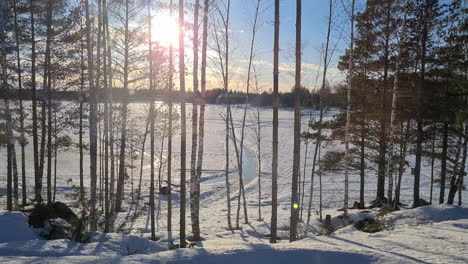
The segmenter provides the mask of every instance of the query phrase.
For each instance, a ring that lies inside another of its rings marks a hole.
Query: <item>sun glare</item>
[[[152,40],[156,42],[163,46],[168,46],[172,43],[173,45],[178,42],[178,38],[179,28],[177,20],[169,15],[170,14],[165,12],[163,13],[159,13],[153,18],[152,25]]]

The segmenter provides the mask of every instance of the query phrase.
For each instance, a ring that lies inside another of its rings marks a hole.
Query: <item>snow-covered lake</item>
[[[201,232],[210,233],[222,232],[226,230],[225,168],[225,124],[223,118],[226,106],[218,105],[207,105],[205,119],[205,138],[203,170],[201,185]],[[293,109],[281,109],[279,113],[279,178],[278,183],[279,227],[287,227],[289,223],[293,146]],[[272,108],[261,108],[262,124],[262,210],[263,218],[270,220],[271,188]],[[255,156],[255,147],[251,120],[248,115],[245,141],[244,172],[246,187],[246,196],[250,219],[258,218],[257,208],[258,200],[257,162]],[[70,200],[69,196],[73,191],[72,186],[79,186],[79,149],[73,148],[58,153],[57,184],[57,200]],[[343,202],[344,175],[338,174],[323,175],[323,202],[324,210],[340,208]],[[137,129],[143,134],[145,128],[147,104],[130,104],[128,128]],[[236,158],[233,146],[230,146],[230,161],[231,203],[233,207],[233,221],[236,212],[238,189],[238,178],[236,172]],[[180,149],[180,130],[173,136],[173,182],[178,185],[180,169],[179,153]],[[401,194],[402,203],[411,205],[413,178],[407,169],[403,178]],[[149,229],[148,216],[144,212],[142,217],[124,225],[131,233],[146,233]],[[376,171],[367,171],[365,200],[369,202],[375,198],[376,188]],[[28,192],[31,196],[33,191],[32,144],[28,144],[26,152]],[[421,198],[428,200],[430,184],[430,166],[423,166],[421,178]],[[308,149],[306,172],[305,202],[308,200],[314,143],[310,143]],[[165,197],[160,197],[157,223],[159,231],[166,230],[166,206]],[[359,199],[359,175],[353,172],[350,176],[350,204]],[[147,201],[149,190],[149,157],[145,156],[142,184],[142,197]],[[187,104],[187,167],[190,168],[191,124],[191,104]],[[232,108],[237,137],[239,137],[243,110],[242,106]],[[1,165],[0,170],[0,191],[4,192],[6,184],[6,166]],[[135,168],[133,172],[134,181],[133,188],[137,188],[139,172],[139,156],[134,162]],[[328,150],[339,150],[344,148],[339,141],[324,147],[322,155]],[[85,155],[85,184],[89,187],[89,156]],[[313,206],[314,212],[318,211],[318,186],[315,180]],[[174,207],[173,219],[178,219],[178,193],[173,196]],[[132,185],[129,179],[125,186],[127,200],[129,200]],[[303,118],[302,125],[303,132],[307,129],[309,113]],[[6,161],[6,149],[0,149],[1,160]],[[75,131],[67,131],[76,143],[78,138]],[[468,190],[463,192],[463,203],[468,204]],[[268,234],[268,224],[256,231]],[[336,112],[331,111],[325,114],[325,119],[331,119]],[[0,206],[5,207],[5,195],[0,200]],[[162,156],[166,158],[167,143],[165,143]],[[305,146],[303,141],[301,159],[304,159]],[[438,185],[435,185],[434,197],[438,197]],[[149,153],[149,140],[147,140],[146,153]],[[18,162],[20,162],[20,151],[17,147]],[[159,152],[159,143],[156,143],[157,156]],[[318,112],[313,112],[312,117],[318,117]],[[162,175],[165,180],[165,163]],[[122,223],[129,220],[122,217]],[[409,157],[411,165],[414,157]],[[156,170],[160,162],[156,160]],[[427,165],[429,161],[424,161],[423,165]],[[127,209],[132,205],[126,203]]]

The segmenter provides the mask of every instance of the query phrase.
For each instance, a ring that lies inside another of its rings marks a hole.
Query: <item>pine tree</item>
[[[275,0],[274,37],[274,44],[273,67],[273,123],[272,154],[272,202],[271,225],[270,243],[277,243],[277,190],[278,166],[278,118],[279,98],[278,94],[279,78],[279,39],[280,7],[279,0]]]

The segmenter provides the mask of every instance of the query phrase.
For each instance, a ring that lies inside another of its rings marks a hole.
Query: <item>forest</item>
[[[53,263],[57,261],[120,263],[284,263],[290,261],[328,263],[467,263],[468,253],[464,247],[468,241],[468,193],[466,185],[468,146],[468,2],[461,0],[141,0],[1,0],[0,5],[0,260],[10,263]]]

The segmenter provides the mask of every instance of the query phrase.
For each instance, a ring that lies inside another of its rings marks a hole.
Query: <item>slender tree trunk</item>
[[[112,58],[111,41],[109,27],[107,4],[106,0],[104,0],[104,15],[105,21],[104,23],[106,35],[105,37],[107,46],[107,66],[108,82],[107,86],[108,92],[106,95],[107,101],[109,102],[108,109],[108,142],[110,161],[110,182],[108,187],[109,191],[108,204],[109,210],[107,223],[109,232],[113,231],[113,221],[114,189],[115,176],[114,153],[114,127],[113,106],[112,89],[113,85],[112,62]]]
[[[7,72],[6,47],[6,38],[5,25],[7,13],[7,4],[4,0],[0,4],[0,55],[2,87],[2,93],[5,95],[4,100],[4,112],[6,123],[6,128],[5,130],[7,146],[7,210],[13,210],[13,201],[12,178],[13,155],[15,155],[12,128],[12,123],[10,109],[10,105],[9,101],[10,93],[8,86]]]
[[[173,48],[172,43],[170,43],[169,50],[169,77],[168,81],[169,99],[168,105],[169,109],[169,113],[168,115],[169,119],[168,130],[168,146],[167,169],[167,183],[168,191],[167,220],[168,242],[170,244],[172,244],[172,178],[172,147],[173,125],[173,101],[172,97],[173,89]],[[170,0],[170,17],[172,17],[173,9],[173,4],[172,0]]]
[[[309,146],[310,141],[306,139],[305,144],[305,150],[303,166],[302,183],[299,184],[299,191],[300,189],[299,196],[300,203],[299,206],[300,210],[299,221],[303,222],[303,207],[305,196],[305,189],[306,171],[308,158]],[[310,125],[308,125],[307,132],[308,135],[310,132]],[[309,121],[312,117],[312,112],[310,112]]]
[[[164,122],[163,133],[161,139],[160,149],[159,153],[159,157],[158,176],[158,184],[159,190],[161,193],[162,183],[162,175],[163,161],[164,143],[166,135],[167,127],[167,116],[164,117]]]
[[[400,156],[399,162],[398,177],[397,184],[395,190],[395,197],[393,205],[393,208],[395,208],[399,205],[400,195],[401,185],[406,159],[407,148],[410,130],[411,120],[408,120],[407,122],[405,134],[403,136],[403,124],[402,127],[401,136],[402,138]]]
[[[47,198],[48,204],[52,204],[52,155],[52,146],[52,111],[51,78],[52,80],[51,71],[51,55],[52,29],[52,15],[53,3],[49,0],[48,3],[47,14],[47,18],[46,22],[47,26],[46,52],[45,54],[46,64],[45,62],[47,73],[47,121],[48,119],[47,126]]]
[[[240,229],[239,221],[240,217],[241,199],[243,197],[244,213],[245,219],[245,223],[248,224],[247,211],[246,205],[245,192],[242,174],[240,172],[240,168],[239,171],[239,190],[238,203],[236,219],[236,229]],[[241,166],[241,161],[242,157],[238,147],[236,134],[235,131],[233,122],[233,118],[231,109],[229,106],[229,117],[228,119],[230,122],[232,134],[232,139],[235,151],[236,157],[236,159],[238,166]],[[230,105],[229,101],[228,100],[228,105]]]
[[[406,24],[407,10],[405,5],[404,18],[401,25],[401,30],[399,34],[398,52],[396,60],[394,81],[393,85],[392,94],[391,115],[390,118],[389,141],[390,144],[389,149],[390,150],[389,157],[390,161],[388,167],[388,184],[387,201],[388,205],[393,205],[393,184],[394,161],[394,147],[395,143],[394,135],[396,127],[397,104],[398,101],[400,81],[399,76],[401,69],[401,63],[403,48],[403,38],[406,32]]]
[[[155,195],[154,176],[155,142],[155,116],[155,98],[153,98],[154,94],[153,65],[152,37],[152,22],[151,8],[152,10],[151,0],[150,0],[148,6],[148,32],[149,54],[149,61],[150,77],[149,75],[150,83],[150,90],[152,93],[152,99],[150,103],[149,115],[148,117],[150,121],[150,180],[150,208],[151,216],[150,214],[151,222],[151,240],[155,241],[156,237],[155,232],[156,232],[155,225]],[[146,140],[146,134],[145,137]],[[142,161],[143,164],[143,158]]]
[[[385,178],[387,170],[387,162],[386,158],[388,146],[387,127],[387,98],[388,74],[390,63],[389,56],[390,58],[390,29],[391,9],[392,1],[386,1],[387,5],[386,9],[385,32],[384,37],[383,58],[384,62],[383,67],[383,83],[380,89],[380,107],[381,111],[380,116],[379,147],[378,162],[378,166],[377,173],[378,175],[376,200],[383,201],[385,200]]]
[[[278,166],[278,127],[279,91],[278,92],[279,84],[279,48],[280,10],[280,5],[279,0],[275,0],[274,37],[273,72],[273,120],[272,157],[272,197],[271,230],[270,243],[277,243],[277,190]]]
[[[137,196],[137,200],[140,200],[141,196],[142,181],[143,173],[144,157],[146,141],[147,138],[150,121],[151,120],[149,116],[148,117],[145,128],[145,133],[143,137],[142,148],[141,148],[140,167],[140,171],[138,189]],[[150,107],[151,109],[151,104]]]
[[[180,167],[181,171],[180,188],[181,192],[180,193],[180,248],[186,248],[186,242],[185,238],[186,234],[185,230],[186,222],[185,215],[186,207],[186,117],[185,78],[184,45],[184,33],[182,25],[184,25],[184,0],[179,0],[179,65],[180,87],[181,109],[181,148]]]
[[[88,0],[85,1],[86,19],[86,31],[88,62],[88,76],[90,95],[90,105],[89,126],[90,148],[90,170],[91,186],[90,219],[90,231],[97,231],[96,200],[96,192],[97,170],[97,130],[96,93],[94,85],[94,71],[93,52],[91,36],[91,22],[89,6]]]
[[[293,162],[292,183],[291,206],[290,233],[289,241],[291,242],[297,240],[297,228],[299,212],[298,207],[298,186],[300,163],[300,153],[301,115],[300,95],[301,83],[301,33],[302,7],[301,9],[302,0],[296,0],[296,42],[295,53],[296,59],[295,66],[294,111],[294,141]]]
[[[310,225],[311,215],[312,206],[313,196],[314,179],[315,175],[316,167],[316,161],[317,161],[319,145],[322,143],[320,142],[318,136],[317,139],[315,146],[313,161],[312,165],[311,178],[310,194],[309,197],[307,215],[307,221],[306,223],[308,227]],[[317,133],[321,133],[321,129],[319,126],[319,132]]]
[[[203,157],[204,145],[204,125],[205,103],[206,75],[206,65],[208,28],[208,23],[209,7],[210,3],[209,0],[205,0],[204,3],[203,28],[202,45],[201,72],[201,100],[199,122],[199,138],[197,164],[196,187],[199,193],[200,189],[200,183],[202,172]]]
[[[256,137],[257,143],[257,159],[258,165],[257,163],[258,185],[258,221],[262,221],[263,220],[261,212],[261,194],[262,196],[261,188],[261,184],[262,164],[261,141],[261,113],[259,107],[257,107],[257,139]]]
[[[84,173],[84,166],[83,161],[84,157],[83,148],[84,148],[83,143],[83,107],[85,99],[85,94],[84,87],[85,77],[84,73],[85,69],[84,60],[84,50],[83,37],[81,34],[80,39],[80,44],[81,48],[80,53],[80,91],[79,114],[79,177],[80,185],[79,189],[80,195],[80,201],[83,206],[85,202],[84,178],[83,171]],[[83,33],[83,27],[80,19],[80,29]]]
[[[443,204],[444,202],[445,190],[445,186],[447,170],[447,164],[448,136],[449,124],[445,121],[443,128],[442,152],[441,163],[441,172],[440,185],[440,189],[439,204]]]
[[[354,14],[355,0],[352,0],[350,17],[351,23],[350,34],[350,42],[348,68],[348,73],[347,102],[346,118],[345,137],[345,163],[346,161],[345,170],[345,177],[344,200],[344,215],[346,219],[348,214],[349,186],[349,176],[350,158],[349,151],[350,131],[351,119],[352,89],[352,85],[354,70],[353,52],[354,46]]]
[[[437,125],[438,124],[434,123],[433,130],[432,138],[431,151],[431,177],[430,192],[430,196],[429,203],[432,204],[433,196],[434,175],[434,171],[435,155],[435,141],[436,137]]]
[[[57,177],[57,162],[58,146],[59,148],[57,141],[57,111],[58,110],[54,111],[54,182],[53,199],[52,199],[55,204],[56,198]]]
[[[199,207],[199,197],[200,192],[197,183],[196,163],[197,159],[197,141],[198,137],[197,133],[198,123],[197,125],[198,117],[198,107],[197,102],[199,94],[198,87],[198,50],[199,42],[198,44],[199,14],[200,5],[199,0],[196,0],[194,8],[193,43],[193,86],[194,96],[192,106],[192,135],[191,158],[190,194],[191,222],[192,232],[194,241],[200,241]]]
[[[323,116],[323,92],[326,85],[326,76],[328,68],[328,56],[329,44],[331,29],[333,5],[333,1],[331,0],[329,2],[329,10],[328,25],[326,43],[323,62],[324,62],[324,67],[322,79],[322,83],[320,93],[320,112],[318,124],[317,139],[313,162],[313,166],[311,178],[311,186],[309,202],[308,215],[307,226],[310,222],[311,208],[313,193],[313,181],[317,159],[318,159],[319,175],[319,191],[320,195],[319,199],[320,221],[322,221],[322,183],[320,167],[320,157],[321,143],[322,139],[321,139]]]
[[[11,156],[12,166],[13,194],[13,210],[18,210],[18,203],[19,196],[18,187],[18,170],[16,154],[16,146],[13,144],[11,148]]]
[[[223,51],[220,44],[221,40],[220,41],[216,32],[214,36],[216,38],[217,50],[220,62],[220,69],[222,74],[226,107],[225,124],[225,173],[226,189],[227,211],[227,215],[228,229],[232,231],[231,214],[230,192],[229,171],[229,127],[229,121],[231,114],[231,110],[229,102],[229,27],[230,9],[230,5],[231,1],[228,0],[227,5],[226,11],[226,15],[222,14],[222,11],[218,8],[219,13],[222,20],[222,28],[220,33],[224,38],[225,50]],[[236,227],[238,230],[239,224],[237,221]],[[239,195],[241,195],[241,190],[239,190]],[[233,134],[233,139],[235,136]],[[224,54],[224,59],[223,56],[223,52]]]
[[[110,67],[111,62],[108,55],[109,50],[108,47],[108,33],[108,21],[107,0],[102,0],[103,10],[103,55],[104,59],[103,63],[104,75],[104,88],[105,92],[104,103],[104,143],[105,147],[104,156],[105,165],[104,172],[104,205],[105,221],[104,232],[110,232],[110,221],[111,216],[110,209],[109,184],[109,128],[110,124],[109,113],[109,95]]]
[[[420,174],[421,170],[422,146],[423,138],[423,134],[422,107],[422,91],[425,79],[426,55],[428,32],[428,23],[427,19],[428,11],[428,6],[426,3],[423,17],[424,25],[421,40],[421,65],[417,87],[416,96],[417,104],[416,119],[417,123],[416,142],[416,150],[415,157],[416,155],[415,170],[413,192],[413,198],[414,202],[413,207],[418,207],[419,205]],[[443,203],[445,186],[445,171],[443,176],[441,173],[441,190],[440,203]],[[444,124],[444,130],[446,126],[448,130],[448,124]]]
[[[34,16],[35,8],[33,0],[29,0],[30,17],[31,33],[31,79],[32,101],[32,119],[33,123],[32,127],[33,135],[33,147],[35,184],[34,188],[35,194],[35,200],[37,204],[42,204],[42,178],[40,173],[39,158],[38,134],[37,127],[37,101],[36,78],[36,54],[35,31],[35,21]]]
[[[19,141],[21,148],[21,164],[22,186],[22,207],[26,206],[27,202],[27,194],[26,175],[25,152],[26,140],[24,130],[25,132],[24,125],[24,113],[22,93],[22,73],[20,51],[20,40],[19,38],[20,34],[20,30],[18,24],[18,19],[17,0],[14,0],[13,8],[14,12],[14,17],[15,39],[15,43],[17,62],[18,85],[19,101],[20,126],[20,137]]]
[[[466,124],[465,127],[465,133],[464,137],[465,137],[464,141],[463,152],[462,163],[457,181],[458,201],[458,205],[461,206],[462,204],[463,179],[465,174],[466,174],[466,166],[468,147],[468,127]]]
[[[125,172],[126,156],[125,158],[126,150],[126,146],[127,130],[126,126],[127,120],[127,112],[128,100],[127,96],[124,96],[122,104],[122,109],[120,143],[119,168],[116,193],[115,208],[114,207],[115,212],[121,212],[122,200],[124,200],[124,192]],[[125,9],[124,32],[124,55],[123,82],[125,94],[128,94],[129,76],[129,51],[130,47],[129,16],[129,0],[125,0]]]
[[[467,139],[465,130],[463,124],[461,124],[461,129],[457,145],[456,155],[454,164],[453,168],[452,177],[450,183],[450,187],[448,196],[447,200],[447,204],[453,204],[458,187],[457,181],[457,175],[459,179],[460,178],[459,174],[464,172],[464,170],[466,159],[466,153]],[[460,168],[458,167],[460,159],[460,155],[462,155],[462,159]]]

